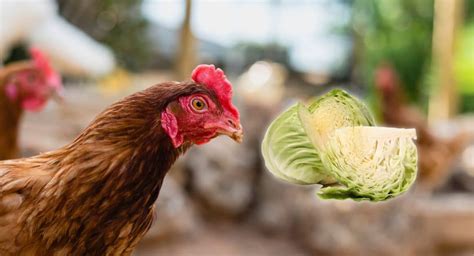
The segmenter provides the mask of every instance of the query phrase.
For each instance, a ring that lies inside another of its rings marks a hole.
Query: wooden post
[[[454,54],[456,33],[461,22],[464,0],[435,0],[432,51],[434,66],[435,64],[436,83],[432,91],[429,103],[429,111],[428,115],[430,123],[440,120],[445,120],[451,117],[457,113],[458,101],[458,97],[454,75],[453,66],[453,58]]]
[[[194,37],[192,33],[191,24],[192,4],[192,0],[186,0],[186,6],[185,15],[181,29],[178,57],[176,64],[176,72],[179,80],[188,79],[192,70],[196,64],[196,59],[197,59],[195,51],[195,41]]]

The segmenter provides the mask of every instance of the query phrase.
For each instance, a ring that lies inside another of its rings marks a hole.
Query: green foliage
[[[474,1],[470,0],[466,0],[465,3],[465,13],[466,23],[474,22]]]
[[[143,15],[141,9],[143,0],[123,0],[119,1],[107,0],[100,1],[92,0],[71,1],[67,0],[58,0],[60,13],[70,22],[97,40],[109,46],[114,52],[118,61],[120,66],[133,70],[137,70],[145,68],[149,65],[152,51],[151,42],[147,34],[148,27],[149,23]]]
[[[394,66],[407,93],[409,99],[419,102],[424,93],[421,87],[424,78],[424,74],[430,64],[433,17],[433,0],[355,0],[353,4],[353,30],[357,38],[358,62],[361,67],[362,83],[373,86],[374,71],[380,63],[387,62]]]
[[[474,44],[474,20],[470,25],[465,28],[461,34],[458,42],[459,46],[455,56],[455,67],[456,81],[458,85],[459,90],[461,93],[461,100],[462,104],[460,107],[460,112],[474,112]]]
[[[147,36],[147,32],[148,22],[143,16],[140,8],[143,0],[122,0],[120,1],[107,0],[101,1],[102,11],[98,16],[98,22],[105,24],[111,24],[111,29],[100,40],[111,47],[114,51],[119,61],[128,68],[134,70],[142,69],[149,63],[151,55],[151,43]]]
[[[455,57],[454,70],[459,91],[463,94],[469,94],[474,95],[474,22],[468,26],[466,26],[460,34],[457,43],[457,47]]]

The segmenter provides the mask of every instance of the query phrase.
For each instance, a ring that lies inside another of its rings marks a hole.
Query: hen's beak
[[[53,100],[57,102],[59,104],[63,104],[65,101],[64,95],[61,93],[54,93],[52,96]]]
[[[56,102],[56,103],[61,105],[62,104],[66,101],[65,100],[62,90],[58,90],[54,89],[50,91],[50,98]]]
[[[243,132],[242,127],[239,123],[237,127],[219,130],[219,133],[223,134],[228,136],[237,142],[240,143],[243,141]]]
[[[65,100],[64,99],[64,88],[62,83],[61,78],[58,74],[54,74],[49,77],[47,81],[48,82],[49,90],[49,95],[52,100],[59,104],[63,104]]]
[[[236,121],[232,118],[227,118],[229,119],[224,119],[225,121],[219,123],[217,127],[217,133],[222,135],[226,135],[233,139],[234,140],[239,143],[241,143],[243,139],[243,130],[241,125],[239,121]]]

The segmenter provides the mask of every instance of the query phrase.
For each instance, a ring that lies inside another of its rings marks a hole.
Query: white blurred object
[[[284,84],[287,77],[287,71],[283,66],[277,63],[262,61],[258,61],[251,66],[248,71],[241,75],[238,80],[237,92],[239,96],[243,98],[245,102],[251,102],[261,104],[267,106],[273,106],[280,103],[284,94],[285,90]]]
[[[69,23],[58,15],[56,2],[52,0],[1,0],[0,5],[0,58],[4,59],[13,45],[20,42],[23,42],[37,47],[47,54],[57,68],[64,73],[72,75],[97,77],[105,75],[113,70],[115,66],[115,61],[112,51],[108,48],[96,42],[83,32]]]

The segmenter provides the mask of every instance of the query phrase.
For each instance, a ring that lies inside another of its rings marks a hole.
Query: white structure
[[[70,75],[95,77],[102,76],[112,71],[116,65],[112,51],[106,47],[96,42],[83,32],[78,29],[59,16],[57,12],[57,6],[54,0],[0,0],[0,59],[4,59],[13,45],[20,42],[37,47],[43,51],[52,61],[55,66],[62,72]]]

